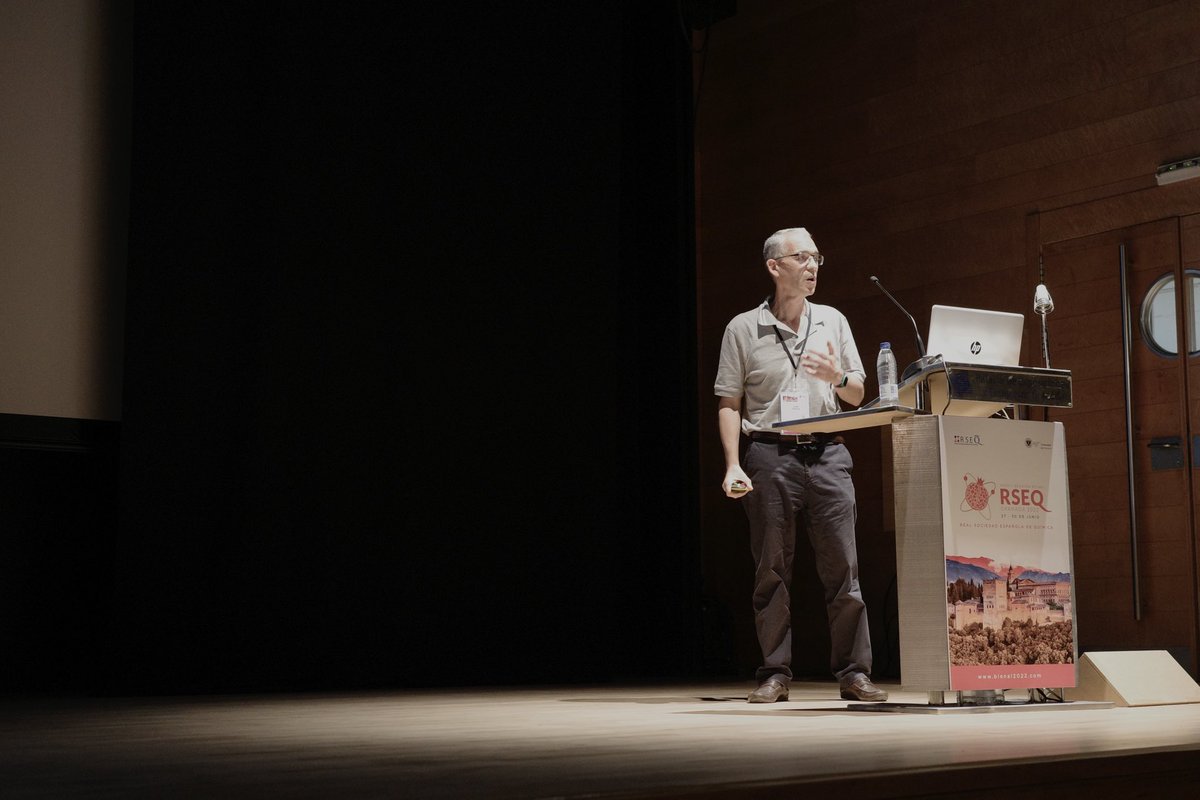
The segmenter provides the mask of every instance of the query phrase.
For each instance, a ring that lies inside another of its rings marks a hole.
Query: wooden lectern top
[[[898,405],[890,405],[856,409],[852,411],[823,416],[775,423],[772,427],[782,433],[808,434],[825,433],[836,433],[865,428],[887,426],[921,413],[910,407]]]

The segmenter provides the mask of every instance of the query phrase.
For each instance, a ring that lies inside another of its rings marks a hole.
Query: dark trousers
[[[872,658],[866,611],[859,584],[855,534],[856,508],[852,476],[853,460],[844,444],[792,445],[752,441],[747,442],[742,464],[755,489],[742,499],[749,519],[755,571],[753,605],[763,664],[756,673],[760,683],[772,674],[788,684],[792,676],[791,591],[797,520],[802,520],[815,554],[816,569],[823,586],[831,637],[831,669],[844,687],[860,674],[870,674]]]

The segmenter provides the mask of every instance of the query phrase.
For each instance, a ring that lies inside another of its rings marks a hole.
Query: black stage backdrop
[[[133,154],[124,401],[120,446],[120,516],[112,552],[111,612],[100,636],[107,692],[178,692],[600,681],[696,675],[701,668],[691,192],[691,58],[676,4],[421,4],[137,4],[133,25]]]

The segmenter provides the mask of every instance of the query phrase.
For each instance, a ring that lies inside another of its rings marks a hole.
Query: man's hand
[[[749,478],[739,466],[733,466],[728,469],[722,483],[722,489],[728,498],[739,499],[754,489]]]
[[[831,341],[827,341],[827,355],[816,352],[806,352],[802,357],[802,363],[807,373],[823,381],[832,384],[838,384],[843,376],[838,364],[838,360]]]

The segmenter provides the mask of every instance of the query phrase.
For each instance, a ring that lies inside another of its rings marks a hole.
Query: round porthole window
[[[1144,343],[1153,351],[1161,356],[1174,357],[1179,353],[1176,319],[1176,283],[1174,274],[1166,274],[1157,280],[1147,292],[1141,306],[1141,323]],[[1185,326],[1189,356],[1198,355],[1196,331],[1198,326],[1197,314],[1200,309],[1200,270],[1185,270],[1188,296],[1184,298],[1183,308],[1188,316]]]

